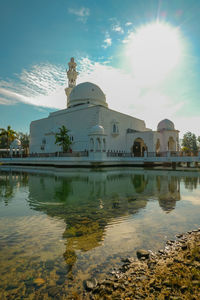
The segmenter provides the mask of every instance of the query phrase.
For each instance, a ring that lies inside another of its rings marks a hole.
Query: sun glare
[[[178,64],[180,60],[182,47],[181,43],[179,30],[165,23],[158,23],[154,23],[140,27],[134,32],[130,35],[126,53],[132,67],[133,74],[138,80],[141,85],[149,85],[156,84],[163,80],[168,73]]]

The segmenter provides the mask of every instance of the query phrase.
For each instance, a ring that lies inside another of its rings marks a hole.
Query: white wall
[[[100,126],[101,124],[104,128],[107,135],[107,150],[117,151],[121,151],[130,152],[131,145],[134,143],[130,142],[130,133],[127,133],[127,129],[131,129],[139,131],[143,131],[147,130],[145,124],[144,120],[140,120],[131,116],[123,114],[122,113],[101,107],[100,112],[99,118]],[[118,127],[119,131],[118,133],[120,134],[113,134],[112,129],[114,122]]]
[[[39,153],[43,153],[54,152],[59,151],[60,147],[55,144],[55,134],[62,125],[66,126],[69,131],[69,135],[71,132],[73,135],[74,141],[71,148],[75,151],[79,151],[83,150],[88,149],[88,132],[90,128],[98,123],[98,114],[99,106],[94,106],[87,108],[80,108],[76,110],[63,110],[54,114],[52,114],[47,118],[35,121],[32,122],[30,126],[30,133],[31,137],[30,146],[30,153],[38,152]],[[46,140],[45,149],[41,150],[42,141],[45,137]]]
[[[55,145],[55,134],[62,125],[66,126],[69,131],[69,134],[73,136],[74,141],[71,147],[73,151],[78,151],[89,150],[90,147],[89,142],[90,138],[89,134],[92,127],[98,124],[104,127],[106,142],[106,149],[112,151],[121,151],[130,152],[135,139],[139,138],[143,139],[148,148],[148,152],[154,152],[155,150],[157,140],[159,137],[161,146],[160,151],[168,151],[168,140],[171,135],[176,142],[178,135],[178,131],[167,131],[157,132],[147,129],[144,121],[98,105],[96,106],[90,106],[84,105],[68,109],[61,110],[50,114],[48,118],[43,119],[32,122],[30,126],[31,141],[30,142],[30,153],[47,153],[56,152],[61,150],[59,146]],[[114,134],[113,131],[113,123],[118,127],[118,132]],[[139,131],[134,133],[127,133],[127,129]],[[43,144],[44,150],[40,149]],[[45,138],[46,143],[42,144]]]

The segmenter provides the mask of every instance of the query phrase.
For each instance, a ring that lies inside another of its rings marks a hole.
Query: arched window
[[[113,131],[112,129],[113,133],[118,133],[119,132],[118,125],[114,123],[113,126]]]
[[[96,141],[96,150],[99,151],[101,150],[101,143],[100,138],[97,138]]]
[[[92,137],[90,140],[90,151],[94,151],[94,141]]]
[[[114,121],[112,123],[111,131],[113,135],[118,135],[119,133],[119,131],[118,122]]]
[[[116,131],[117,127],[116,129],[116,124],[113,124],[113,133],[116,133]]]

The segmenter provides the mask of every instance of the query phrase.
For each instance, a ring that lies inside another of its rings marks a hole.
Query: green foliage
[[[197,142],[197,138],[196,135],[191,132],[188,132],[184,134],[182,142],[182,150],[186,152],[194,152],[198,150]]]
[[[30,137],[29,134],[21,132],[17,132],[12,129],[10,125],[8,125],[6,129],[2,128],[0,128],[0,148],[3,149],[9,149],[12,142],[14,140],[17,138],[18,139],[21,141],[22,148],[24,149],[24,153],[28,155]]]
[[[0,183],[0,201],[4,201],[5,205],[6,207],[11,199],[12,199],[13,195],[13,186],[9,181],[9,176],[1,176]]]
[[[197,139],[198,144],[198,148],[200,151],[200,137],[199,135]]]
[[[21,142],[22,148],[24,149],[24,153],[27,154],[28,154],[29,150],[30,135],[26,133],[25,134],[21,132],[19,132],[17,133],[17,137]]]
[[[68,130],[63,124],[62,127],[59,128],[59,132],[55,134],[55,144],[57,144],[62,147],[62,151],[65,152],[67,152],[69,150],[71,143],[68,133]]]
[[[0,148],[9,148],[11,143],[15,138],[16,140],[17,134],[13,129],[12,130],[10,125],[8,125],[7,128],[8,129],[0,128]]]

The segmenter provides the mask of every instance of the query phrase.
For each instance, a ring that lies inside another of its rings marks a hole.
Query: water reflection
[[[195,189],[197,189],[197,187],[200,182],[200,178],[199,177],[195,177],[188,176],[184,177],[184,179],[185,186],[188,190],[193,191]]]
[[[158,197],[159,204],[162,209],[167,213],[168,213],[174,209],[176,205],[176,201],[180,200],[180,177],[170,176],[157,176],[156,179],[157,183]]]
[[[20,187],[26,186],[28,183],[28,174],[25,172],[14,172],[0,171],[0,201],[3,201],[6,207],[12,199],[14,195],[16,189]]]
[[[66,250],[64,254],[65,261],[69,266],[73,266],[77,259],[76,254],[76,250],[84,251],[88,251],[100,245],[103,239],[106,226],[116,218],[136,213],[141,209],[146,207],[147,201],[146,197],[134,197],[135,192],[134,179],[135,175],[114,173],[95,172],[77,173],[67,173],[54,176],[45,176],[41,178],[34,174],[29,175],[29,205],[35,210],[42,211],[52,217],[62,218],[66,224],[66,229],[62,236],[66,239]],[[143,185],[142,175],[137,175],[140,180],[140,184]]]
[[[194,173],[186,174],[182,172],[121,169],[111,169],[102,171],[53,169],[55,170],[28,169],[30,170],[13,168],[8,171],[4,167],[0,177],[0,204],[7,206],[11,206],[16,193],[26,187],[28,191],[26,199],[30,209],[35,212],[38,212],[46,215],[54,220],[60,220],[65,224],[65,228],[62,232],[62,236],[65,244],[62,256],[67,266],[68,272],[73,270],[75,265],[79,265],[79,273],[81,266],[79,262],[84,255],[102,247],[105,241],[109,231],[111,231],[121,223],[127,237],[127,241],[133,238],[133,226],[130,220],[139,220],[141,223],[138,233],[136,229],[134,237],[136,246],[139,238],[139,234],[143,234],[147,240],[148,233],[142,233],[143,228],[149,227],[148,213],[146,213],[146,220],[141,216],[147,211],[150,203],[159,203],[158,208],[166,216],[172,215],[175,210],[177,201],[181,201],[181,184],[183,183],[185,187],[188,191],[199,188],[199,173]],[[112,249],[112,253],[117,252],[112,243],[108,246]],[[47,252],[52,246],[49,241],[46,248]],[[107,263],[114,258],[114,256],[109,257]],[[91,257],[89,253],[86,259],[90,260]],[[158,214],[158,209],[154,216],[156,218]],[[157,209],[154,205],[152,209]],[[151,224],[154,224],[153,219]]]

